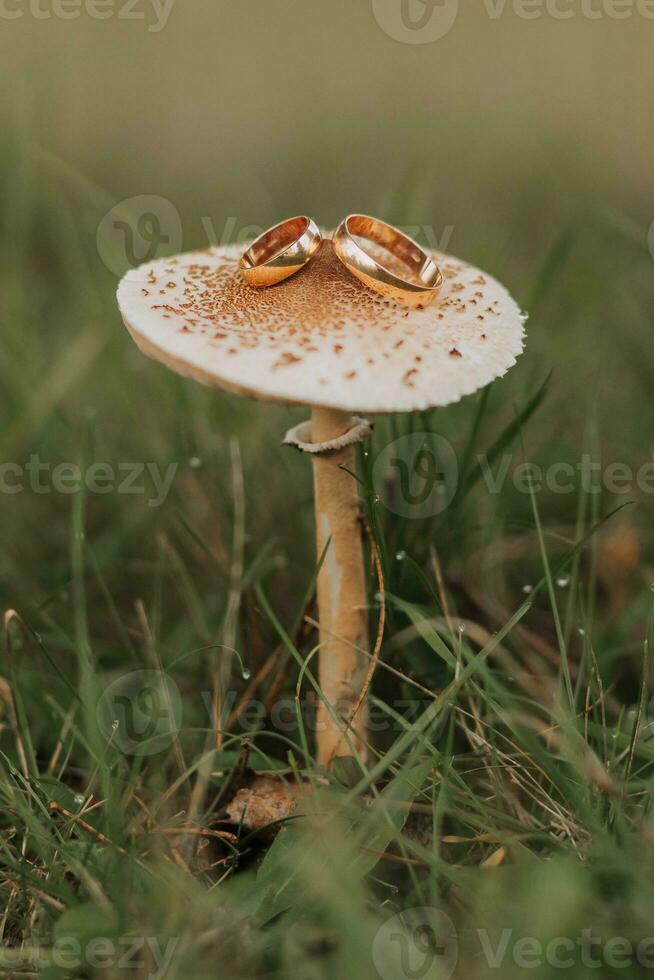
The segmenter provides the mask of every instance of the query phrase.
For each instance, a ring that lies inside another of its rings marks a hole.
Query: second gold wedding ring
[[[274,285],[295,274],[306,265],[321,247],[322,237],[319,229],[311,219],[305,216],[298,216],[286,220],[269,229],[256,239],[243,254],[240,261],[240,269],[245,279],[251,286],[260,288]]]
[[[424,307],[433,301],[442,282],[442,275],[431,257],[417,243],[394,227],[374,218],[354,213],[343,220],[333,236],[333,246],[338,257],[348,270],[368,287],[402,305],[410,307]]]

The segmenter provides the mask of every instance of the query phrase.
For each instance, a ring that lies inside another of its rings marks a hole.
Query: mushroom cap
[[[423,309],[407,309],[365,287],[338,261],[328,239],[316,257],[300,273],[269,289],[257,290],[245,284],[237,265],[244,246],[218,247],[154,261],[128,272],[118,286],[118,303],[125,323],[141,350],[178,373],[209,385],[268,401],[326,407],[351,412],[389,413],[423,410],[457,401],[507,372],[523,349],[524,316],[503,285],[478,269],[449,255],[432,253],[443,274],[443,284],[435,301]]]

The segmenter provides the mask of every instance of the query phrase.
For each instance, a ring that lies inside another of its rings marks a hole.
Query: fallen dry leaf
[[[293,794],[281,780],[268,776],[256,776],[248,787],[239,790],[226,808],[227,815],[233,823],[241,825],[248,830],[259,830],[270,824],[287,818],[295,811],[301,790],[296,789]]]

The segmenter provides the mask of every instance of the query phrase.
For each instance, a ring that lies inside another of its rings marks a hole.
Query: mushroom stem
[[[319,678],[323,694],[341,721],[339,725],[322,702],[318,707],[316,732],[318,761],[328,767],[336,756],[350,754],[348,743],[354,741],[358,750],[365,755],[366,709],[361,706],[350,728],[344,734],[343,725],[347,724],[366,677],[368,643],[366,587],[361,528],[358,519],[358,495],[356,481],[352,475],[356,466],[355,447],[349,446],[336,452],[314,457],[315,504],[318,559],[325,553],[317,584],[320,630]],[[333,440],[348,430],[353,423],[349,414],[336,410],[314,407],[312,417],[312,442],[324,442]]]

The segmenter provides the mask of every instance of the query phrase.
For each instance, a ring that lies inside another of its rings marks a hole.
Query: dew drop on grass
[[[522,586],[522,590],[523,594],[529,594],[532,592],[533,588],[532,584],[527,583]]]
[[[193,456],[188,460],[188,464],[191,469],[199,469],[202,465],[202,460],[197,456]]]
[[[395,557],[397,561],[401,561],[405,559],[406,553],[406,552],[402,550],[397,552]]]
[[[556,579],[557,586],[561,588],[565,588],[569,585],[570,581],[570,577],[566,575],[567,576],[562,576]]]
[[[84,796],[81,794],[75,794],[74,799],[75,804],[80,807],[84,804],[85,800]]]
[[[115,718],[112,722],[112,731],[117,731],[119,726],[119,720]]]
[[[244,680],[248,680],[252,677],[251,671],[248,667],[244,667],[242,670],[242,677]]]
[[[586,634],[586,632],[584,628],[583,627],[579,627],[578,630],[579,635],[581,636],[585,636]]]
[[[639,708],[635,705],[631,705],[625,713],[625,719],[626,723],[629,727],[633,727],[638,717],[639,713]]]

